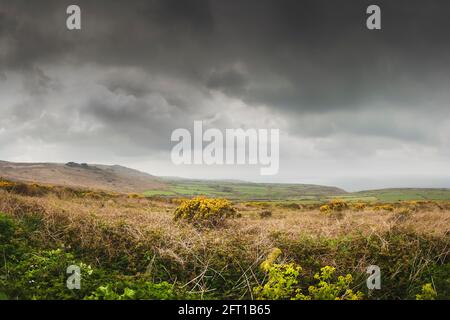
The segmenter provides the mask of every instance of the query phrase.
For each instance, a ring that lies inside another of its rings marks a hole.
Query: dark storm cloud
[[[365,27],[365,10],[369,1],[271,1],[259,0],[233,1],[203,0],[179,1],[175,0],[114,2],[113,1],[77,1],[83,11],[83,31],[77,33],[64,30],[64,11],[70,1],[10,1],[0,5],[0,34],[7,48],[2,60],[4,66],[31,66],[38,63],[64,60],[117,66],[122,65],[143,68],[150,72],[170,74],[243,99],[248,103],[261,104],[302,112],[308,111],[317,112],[343,108],[360,108],[369,100],[383,98],[400,106],[413,101],[420,101],[449,83],[450,39],[448,35],[450,24],[447,14],[450,5],[444,1],[377,1],[382,8],[382,31],[368,31]],[[246,73],[240,73],[232,68],[237,62],[246,67]]]
[[[383,30],[374,32],[365,29],[364,14],[367,3],[347,1],[282,2],[280,6],[262,1],[260,6],[255,5],[252,10],[242,10],[238,4],[233,12],[233,27],[226,24],[230,16],[223,16],[222,30],[233,44],[228,47],[227,57],[242,60],[248,69],[251,85],[249,90],[244,90],[243,98],[248,101],[289,108],[296,111],[326,111],[332,109],[360,108],[370,100],[382,98],[401,105],[414,101],[426,99],[427,94],[448,86],[449,48],[448,32],[450,23],[442,5],[446,6],[442,0],[439,7],[432,4],[424,9],[423,4],[401,1],[381,2],[383,17]],[[285,86],[279,87],[280,79]]]
[[[213,89],[222,91],[228,94],[234,95],[236,94],[240,95],[244,94],[245,90],[245,86],[248,82],[245,76],[237,71],[233,70],[228,70],[221,72],[212,72],[208,78],[207,83],[207,87]]]
[[[101,0],[95,1],[78,1],[83,13],[83,32],[70,32],[65,28],[66,8],[72,1],[59,1],[53,0],[33,2],[17,0],[0,2],[0,35],[10,48],[2,58],[2,65],[11,67],[28,66],[39,63],[52,61],[56,63],[68,57],[73,62],[89,62],[114,65],[135,65],[141,67],[158,67],[162,70],[170,70],[170,64],[175,68],[184,65],[186,61],[175,61],[179,59],[187,60],[195,56],[195,40],[204,37],[211,25],[211,17],[209,16],[208,3],[204,1],[130,1],[126,2]],[[186,68],[193,68],[188,62]],[[203,49],[198,47],[199,52]]]
[[[322,151],[332,158],[343,153],[377,155],[380,150],[397,148],[401,143],[435,148],[437,155],[448,155],[450,80],[450,2],[442,0],[420,1],[302,0],[150,0],[117,1],[103,0],[13,0],[0,0],[0,83],[1,103],[0,136],[1,141],[38,141],[82,148],[85,143],[98,147],[98,152],[113,147],[120,153],[145,154],[170,148],[170,133],[174,128],[191,127],[193,120],[204,119],[217,127],[254,125],[264,127],[272,120],[289,136],[314,141],[313,152]],[[82,8],[82,31],[68,31],[65,26],[67,6],[75,3]],[[382,30],[370,31],[365,28],[366,9],[369,4],[378,4],[382,11]]]
[[[54,26],[55,22],[64,22],[64,17],[54,20],[51,6],[49,11],[43,9],[45,6],[43,2],[5,1],[1,1],[0,6],[0,69],[11,68],[32,68],[36,63],[43,62],[48,62],[56,59],[57,61],[70,51],[70,44],[61,32],[55,32],[56,28]]]

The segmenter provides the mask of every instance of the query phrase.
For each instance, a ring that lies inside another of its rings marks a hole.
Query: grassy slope
[[[84,165],[73,163],[64,164],[52,163],[17,163],[0,161],[0,177],[4,179],[23,182],[86,188],[128,193],[137,192],[143,192],[149,189],[165,189],[165,183],[155,176],[132,169],[115,165],[111,166],[94,164]]]
[[[240,200],[317,200],[323,197],[330,196],[346,195],[345,191],[339,188],[313,185],[295,184],[267,184],[240,182],[217,181],[195,180],[173,180],[168,181],[169,187],[165,190],[149,190],[144,193],[147,196],[154,196],[158,195],[165,196],[177,196],[182,197],[189,196],[202,195],[216,197],[223,197]]]

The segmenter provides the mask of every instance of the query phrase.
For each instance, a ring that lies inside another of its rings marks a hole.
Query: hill
[[[136,192],[140,193],[150,189],[162,189],[166,188],[166,184],[156,177],[133,169],[115,165],[111,166],[103,165],[79,164],[72,162],[66,164],[44,163],[16,163],[0,161],[0,177],[11,180],[17,181],[85,188],[96,189],[127,193]]]
[[[450,200],[450,189],[435,189],[405,188],[370,190],[350,193],[337,187],[305,184],[254,183],[237,180],[206,180],[188,179],[176,177],[159,177],[133,169],[117,165],[83,164],[71,162],[65,164],[51,163],[19,163],[0,161],[0,177],[16,181],[104,190],[122,193],[142,193],[147,196],[188,197],[199,195],[214,197],[222,197],[237,200],[247,201],[251,200],[262,201],[279,201],[324,202],[336,197],[351,201],[373,201],[388,202],[406,200]]]
[[[157,177],[140,171],[117,165],[81,164],[70,162],[65,164],[49,163],[17,163],[0,161],[0,177],[10,180],[55,185],[107,190],[125,193],[143,193],[148,196],[162,196],[185,197],[199,195],[244,200],[299,200],[315,200],[328,196],[347,195],[346,191],[335,187],[301,184],[277,184],[255,183],[236,180],[197,180],[172,177]]]

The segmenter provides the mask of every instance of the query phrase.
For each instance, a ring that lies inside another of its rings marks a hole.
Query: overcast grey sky
[[[152,174],[202,178],[229,178],[255,181],[311,183],[335,185],[351,190],[384,187],[450,187],[450,1],[322,1],[208,0],[114,1],[46,1],[0,0],[0,159],[13,161],[76,162],[119,164],[143,170]],[[280,170],[277,176],[259,176],[259,166],[174,166],[170,159],[170,133],[177,128],[192,128],[194,120],[204,120],[206,126],[220,128],[280,128]],[[82,31],[67,31],[65,22],[67,5],[77,3],[82,8]],[[365,28],[366,9],[369,4],[378,4],[382,11],[382,30],[370,31]]]

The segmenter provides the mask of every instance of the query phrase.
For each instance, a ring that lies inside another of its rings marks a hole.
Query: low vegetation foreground
[[[139,194],[125,194],[20,183],[2,180],[0,184],[0,298],[5,299],[299,299],[450,299],[450,200],[399,201],[389,202],[332,199],[320,202],[283,201],[271,202],[242,200],[236,201],[201,196],[187,199],[146,197]],[[381,289],[368,290],[366,269],[373,264],[380,268]],[[79,266],[81,275],[80,289],[67,289],[67,268],[72,265]]]

